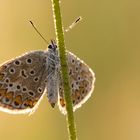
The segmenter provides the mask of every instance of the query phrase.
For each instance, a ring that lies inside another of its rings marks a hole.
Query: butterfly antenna
[[[48,44],[50,44],[48,42],[42,35],[35,26],[33,22],[31,21],[29,21],[32,26],[42,39]]]
[[[67,32],[77,25],[82,19],[81,15],[80,17],[77,18],[65,31],[66,32]]]

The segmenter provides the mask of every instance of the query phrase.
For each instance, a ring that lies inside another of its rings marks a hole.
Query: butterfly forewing
[[[17,114],[24,113],[28,113],[32,111],[32,110],[36,105],[36,104],[41,98],[45,89],[45,85],[46,85],[45,81],[46,75],[46,61],[45,63],[46,57],[46,52],[42,51],[34,51],[23,55],[15,59],[8,61],[0,66],[0,110],[5,112]]]
[[[84,103],[87,101],[93,91],[94,87],[95,77],[94,72],[90,69],[88,65],[83,62],[83,61],[78,58],[73,54],[71,52],[67,52],[68,65],[69,69],[70,84],[72,92],[71,99],[72,97],[73,109],[74,111],[78,108]],[[60,80],[59,91],[59,98],[58,103],[59,109],[60,109],[62,113],[66,114],[65,103],[64,98],[64,94],[62,80]]]

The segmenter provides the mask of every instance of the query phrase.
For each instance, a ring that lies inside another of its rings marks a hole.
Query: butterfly
[[[66,113],[64,94],[63,85],[63,81],[61,77],[61,69],[58,48],[55,42],[51,41],[52,42],[48,45],[48,49],[44,51],[34,51],[28,52],[14,59],[8,61],[4,63],[0,66],[0,111],[1,111],[13,114],[21,114],[30,113],[34,112],[37,108],[42,98],[46,95],[50,104],[53,108],[57,104],[60,110],[63,114],[67,114]],[[66,54],[67,56],[68,70],[71,89],[71,97],[73,105],[73,111],[74,111],[87,101],[93,92],[95,80],[95,75],[91,68],[71,52],[67,51]]]

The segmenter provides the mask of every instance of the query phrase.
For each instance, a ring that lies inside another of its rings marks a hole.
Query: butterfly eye
[[[51,49],[52,49],[52,45],[49,45],[48,48]]]
[[[57,46],[58,45],[51,44],[53,45],[49,45],[48,48],[51,49],[56,50]]]

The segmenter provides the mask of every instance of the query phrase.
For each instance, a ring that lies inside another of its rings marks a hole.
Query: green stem
[[[68,70],[66,54],[66,50],[65,46],[64,35],[62,23],[62,19],[60,9],[60,1],[58,0],[52,0],[52,5],[54,21],[56,37],[57,41],[57,43],[59,50],[60,60],[62,76],[64,89],[64,95],[66,104],[67,116],[66,115],[67,119],[67,123],[69,135],[69,139],[71,140],[75,140],[77,139],[76,134],[76,129],[74,119],[72,103],[71,96],[71,90],[69,80]]]

